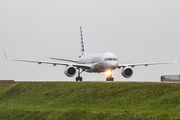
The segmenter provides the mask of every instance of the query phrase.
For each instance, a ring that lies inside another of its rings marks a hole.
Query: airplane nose
[[[107,62],[106,65],[107,69],[116,69],[118,65],[118,62],[116,61],[110,61],[112,62]]]
[[[112,66],[114,69],[117,68],[118,64],[117,62],[113,62]]]

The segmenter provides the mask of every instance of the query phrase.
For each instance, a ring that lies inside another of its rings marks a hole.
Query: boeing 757
[[[167,64],[171,64],[176,63],[177,59],[177,57],[175,61],[171,62],[163,62],[145,63],[126,64],[119,64],[119,61],[116,55],[110,52],[101,53],[93,54],[86,54],[85,44],[84,41],[82,31],[82,27],[80,27],[81,46],[81,55],[78,60],[67,59],[61,58],[49,58],[51,59],[65,61],[67,63],[57,62],[42,61],[34,60],[16,59],[8,58],[4,50],[5,57],[9,60],[27,62],[31,62],[41,64],[51,64],[55,66],[58,65],[62,65],[66,66],[65,70],[64,71],[65,75],[69,76],[67,77],[72,77],[76,74],[76,70],[78,73],[78,77],[76,77],[76,81],[82,81],[82,77],[80,77],[80,74],[85,71],[85,72],[96,73],[106,72],[107,74],[106,82],[107,81],[114,81],[114,79],[112,76],[112,71],[118,68],[118,69],[122,68],[122,72],[121,73],[125,78],[129,78],[133,75],[133,71],[132,68],[136,66],[145,66],[152,65]]]

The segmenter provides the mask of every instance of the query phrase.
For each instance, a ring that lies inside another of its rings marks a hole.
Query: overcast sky
[[[88,53],[113,52],[118,58],[120,63],[163,62],[174,61],[178,53],[180,54],[180,0],[0,0],[0,47],[1,51],[0,58],[0,80],[6,79],[23,80],[67,80],[74,81],[76,76],[68,78],[64,73],[65,66],[41,65],[33,63],[26,63],[6,60],[3,53],[3,49],[4,47],[9,58],[13,58],[52,61],[48,57],[54,57],[74,59],[77,60],[80,54],[80,33],[79,26],[83,26],[83,33],[86,46],[86,52]],[[175,64],[143,67],[145,66],[133,68],[134,75],[128,79],[121,76],[121,69],[117,69],[112,73],[116,81],[160,81],[160,75],[180,74],[180,60]],[[82,75],[84,81],[105,81],[106,75],[105,73],[98,74],[96,73],[84,73]]]

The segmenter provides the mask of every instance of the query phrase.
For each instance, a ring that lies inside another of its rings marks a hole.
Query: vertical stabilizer
[[[81,56],[86,55],[85,44],[83,39],[82,28],[80,25],[80,30],[81,42]]]

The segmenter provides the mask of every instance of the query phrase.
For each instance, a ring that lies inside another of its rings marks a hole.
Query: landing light
[[[105,72],[107,73],[106,74],[109,76],[113,73],[109,70]]]

